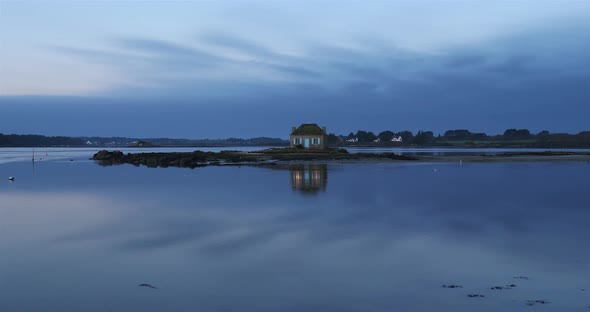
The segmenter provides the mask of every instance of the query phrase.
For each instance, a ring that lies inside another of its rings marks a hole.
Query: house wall
[[[295,147],[300,144],[294,144],[294,139],[300,139],[301,141],[300,145],[304,145],[304,142],[307,137],[310,141],[310,144],[309,149],[325,149],[327,145],[327,136],[323,135],[290,135],[290,146],[291,148],[295,148]],[[319,144],[314,144],[312,139],[319,139]]]

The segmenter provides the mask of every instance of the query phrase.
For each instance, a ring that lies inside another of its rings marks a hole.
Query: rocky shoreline
[[[103,165],[132,164],[137,166],[142,165],[149,167],[183,167],[192,168],[208,166],[237,165],[252,165],[269,164],[293,161],[323,161],[372,160],[395,161],[407,161],[418,160],[417,157],[397,155],[393,153],[363,153],[353,154],[349,153],[344,149],[330,149],[319,151],[307,151],[298,149],[280,148],[274,148],[254,152],[232,151],[210,152],[196,151],[192,152],[148,153],[131,153],[125,154],[120,151],[112,151],[102,150],[95,154],[92,159],[97,161]]]
[[[125,153],[118,151],[111,151],[103,150],[96,153],[92,159],[105,166],[111,165],[130,164],[137,166],[143,165],[149,167],[172,167],[193,168],[209,166],[246,165],[272,165],[296,161],[341,162],[384,162],[407,161],[440,162],[494,162],[501,161],[505,162],[518,161],[583,161],[590,162],[590,153],[553,152],[508,153],[492,155],[444,155],[414,156],[400,155],[393,153],[349,153],[344,149],[329,149],[318,151],[284,148],[273,148],[269,149],[251,152],[235,151],[207,152],[202,151],[184,152]]]

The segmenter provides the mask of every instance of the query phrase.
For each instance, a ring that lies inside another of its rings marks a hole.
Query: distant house
[[[358,138],[354,137],[353,138],[347,139],[346,142],[353,143],[354,143],[358,142]]]
[[[378,138],[376,139],[372,141],[376,143],[380,142],[380,138]]]
[[[394,136],[391,140],[391,142],[402,142],[402,137],[400,136],[396,137]]]
[[[327,146],[327,140],[326,127],[321,128],[316,124],[309,123],[305,123],[297,127],[292,127],[292,131],[290,137],[290,147],[293,148],[301,146],[306,149],[325,149]]]

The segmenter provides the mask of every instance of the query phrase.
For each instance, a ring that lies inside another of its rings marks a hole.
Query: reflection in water
[[[291,187],[293,191],[298,191],[307,194],[317,194],[320,190],[325,193],[327,185],[327,174],[328,172],[326,164],[297,164],[289,166]]]
[[[0,165],[0,174],[17,176],[15,184],[0,178],[0,311],[184,311],[289,312],[398,311],[417,312],[450,311],[456,312],[537,311],[588,311],[589,299],[590,250],[588,246],[590,210],[585,199],[590,178],[586,163],[533,163],[437,164],[438,172],[433,174],[430,164],[331,164],[330,191],[317,196],[300,196],[326,189],[327,165],[272,165],[261,167],[210,167],[194,170],[172,168],[156,170],[134,166],[100,167],[91,162],[38,162],[34,178],[28,161]],[[552,304],[527,306],[528,300],[548,300]],[[136,286],[147,282],[160,288],[156,292]],[[490,287],[517,284],[512,290],[494,290]],[[296,193],[286,186],[287,169]],[[464,285],[461,289],[442,288],[442,284]],[[466,294],[483,294],[484,298],[470,298]],[[530,280],[513,279],[517,276],[528,276]]]

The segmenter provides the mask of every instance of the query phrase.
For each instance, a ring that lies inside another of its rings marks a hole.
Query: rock
[[[11,177],[8,178],[8,180],[12,182],[13,181],[15,181],[15,178],[11,176]]]
[[[259,163],[266,163],[270,161],[296,161],[319,160],[325,161],[342,160],[351,160],[362,161],[370,159],[381,160],[417,160],[417,158],[412,156],[397,155],[393,153],[359,153],[349,154],[346,150],[331,149],[316,151],[305,151],[289,149],[274,149],[251,152],[233,151],[209,152],[198,151],[190,152],[184,152],[134,153],[124,154],[120,151],[112,151],[102,150],[93,155],[92,159],[98,161],[103,166],[129,163],[135,165],[144,165],[150,167],[168,167],[168,166],[193,168],[201,166],[212,165],[237,165],[246,163],[250,164]]]
[[[479,294],[467,294],[468,297],[473,298],[483,298],[486,296]]]
[[[545,300],[527,300],[527,301],[526,305],[531,306],[535,305],[536,304],[547,304],[551,303]]]
[[[501,286],[496,286],[489,288],[492,290],[506,290],[511,289],[517,286],[514,284],[509,284],[511,285]]]
[[[461,285],[444,285],[441,287],[446,288],[452,288],[450,289],[459,288],[463,288],[463,286]]]

